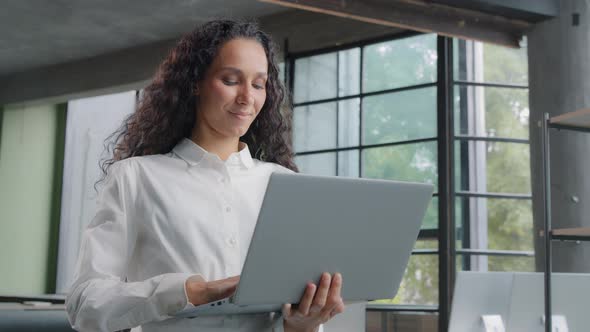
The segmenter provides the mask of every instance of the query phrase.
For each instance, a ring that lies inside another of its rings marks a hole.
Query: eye
[[[260,90],[264,90],[266,86],[266,81],[255,81],[257,82],[253,82],[252,86],[256,89]]]
[[[231,86],[236,85],[239,83],[235,80],[229,79],[222,79],[222,82],[226,85]]]

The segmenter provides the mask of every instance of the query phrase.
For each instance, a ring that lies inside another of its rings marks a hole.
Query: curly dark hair
[[[224,43],[237,38],[243,38],[255,40],[263,46],[268,62],[268,78],[266,84],[266,100],[260,112],[241,140],[247,143],[254,158],[279,164],[297,172],[297,168],[293,161],[293,151],[291,143],[291,132],[292,112],[286,101],[286,91],[280,80],[276,57],[276,46],[270,37],[260,29],[256,23],[250,21],[214,20],[197,27],[190,33],[181,38],[159,67],[152,81],[145,89],[135,112],[124,121],[120,128],[107,138],[105,146],[108,155],[112,154],[112,158],[101,161],[100,166],[105,177],[110,166],[117,161],[136,156],[168,153],[182,139],[190,136],[196,120],[197,97],[195,93],[196,83],[202,79]]]

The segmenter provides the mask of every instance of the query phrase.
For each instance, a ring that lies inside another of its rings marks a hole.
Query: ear
[[[196,84],[195,85],[194,89],[194,93],[197,97],[198,96],[200,95],[200,91],[198,83]]]

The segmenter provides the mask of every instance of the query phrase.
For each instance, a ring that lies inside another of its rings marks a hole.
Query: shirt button
[[[226,212],[229,212],[227,213],[231,212],[231,207],[227,206],[229,207],[226,207]]]
[[[235,246],[236,244],[236,239],[232,237],[228,239],[228,242],[231,247]]]
[[[225,183],[225,178],[221,178],[218,180],[222,183]]]

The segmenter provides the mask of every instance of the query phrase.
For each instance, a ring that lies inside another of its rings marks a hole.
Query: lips
[[[246,112],[236,112],[230,111],[229,113],[239,118],[244,119],[248,118],[252,116],[252,113]]]

